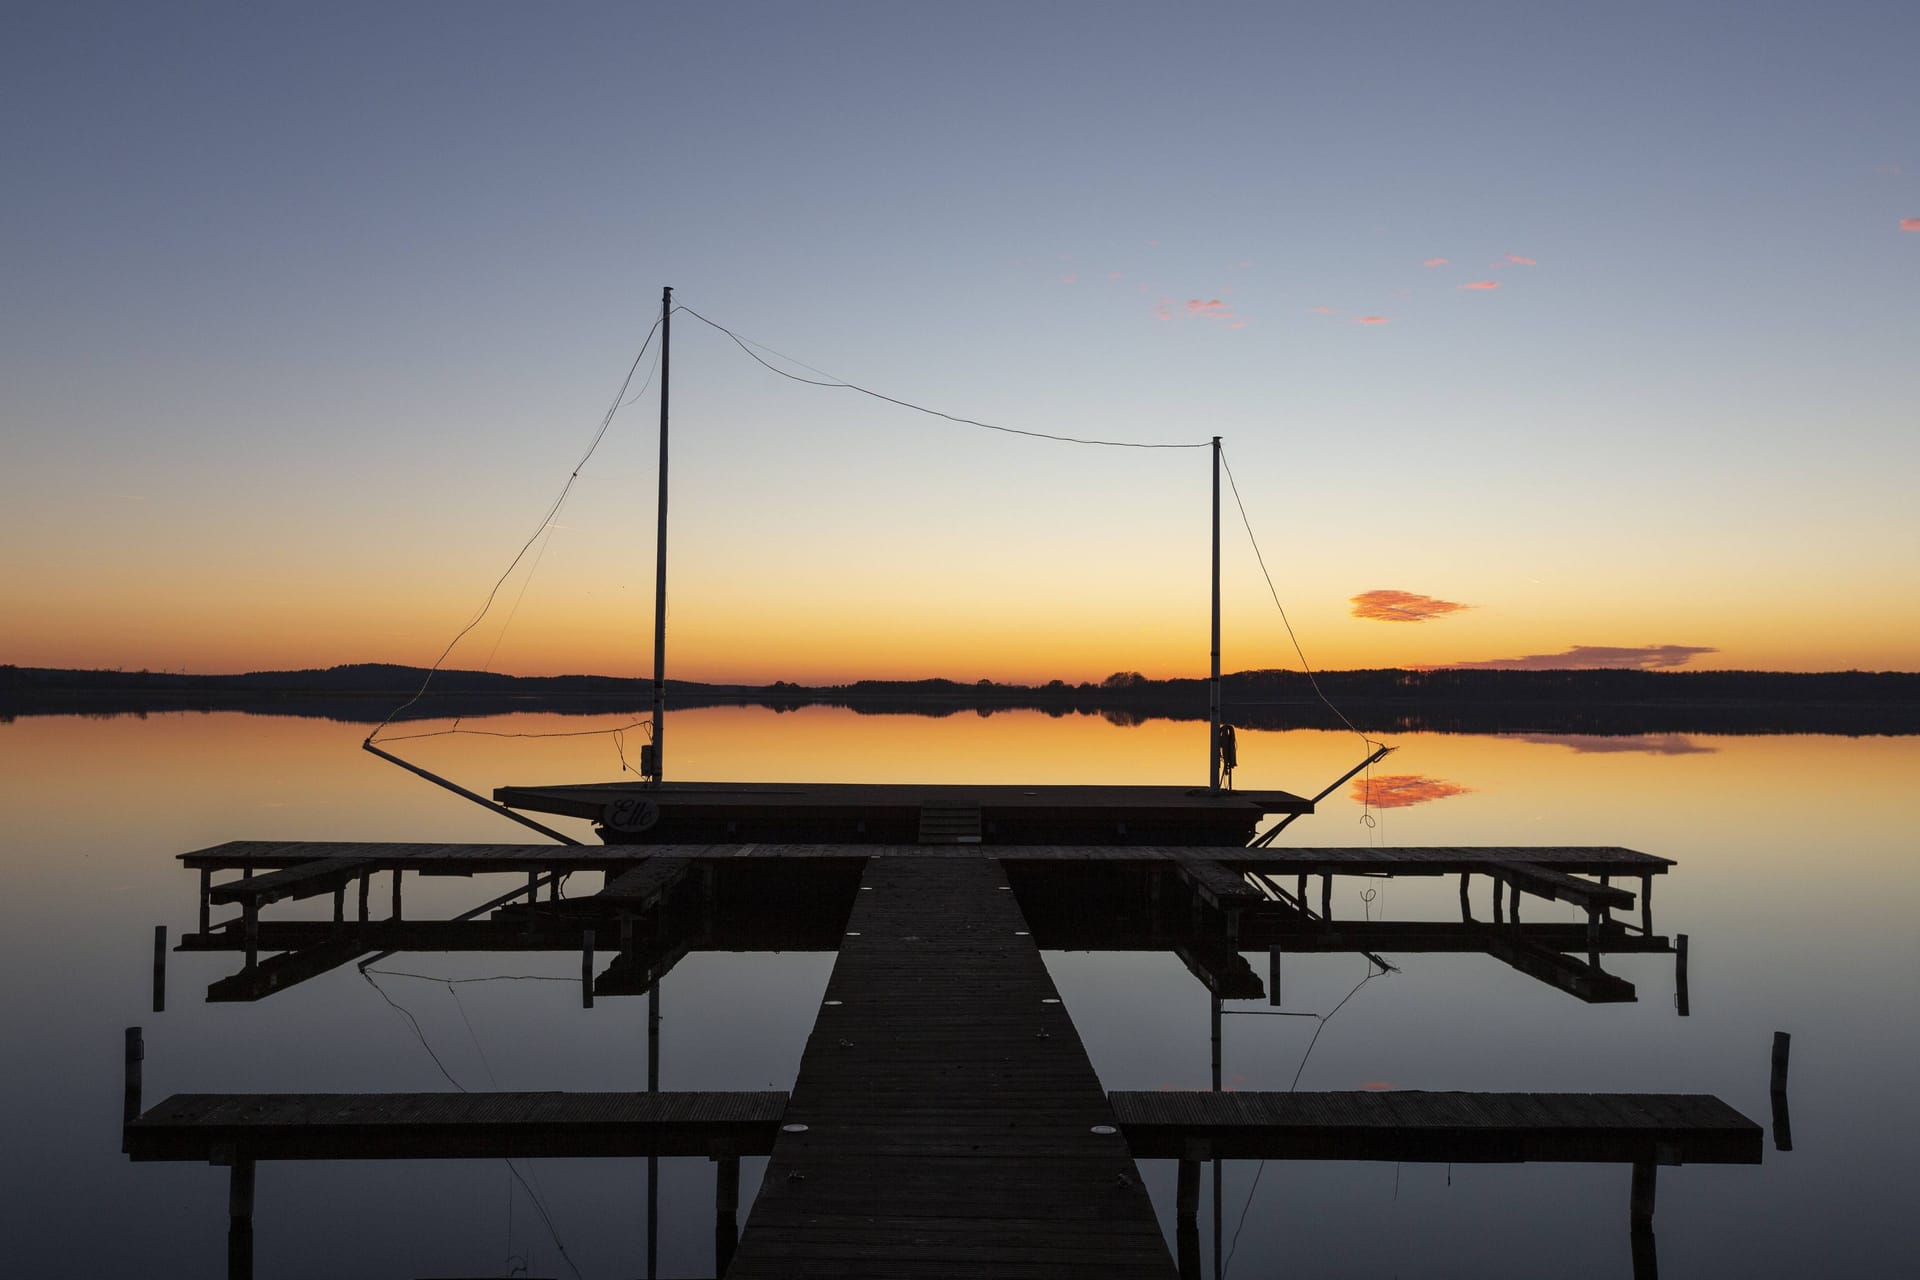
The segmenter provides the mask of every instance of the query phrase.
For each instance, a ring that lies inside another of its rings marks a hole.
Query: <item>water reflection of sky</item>
[[[1793,1275],[1831,1269],[1841,1239],[1850,1270],[1889,1272],[1905,1266],[1903,1162],[1920,1108],[1896,1083],[1920,1047],[1910,986],[1920,892],[1904,810],[1920,740],[1788,736],[1610,740],[1422,735],[1401,740],[1394,771],[1465,788],[1444,803],[1374,809],[1371,828],[1346,790],[1282,837],[1292,844],[1621,844],[1679,860],[1655,889],[1655,930],[1692,936],[1692,1017],[1673,1016],[1670,956],[1614,956],[1607,966],[1639,985],[1638,1004],[1587,1007],[1482,955],[1387,956],[1400,968],[1352,995],[1301,1067],[1312,1019],[1228,1016],[1224,1072],[1231,1087],[1367,1088],[1714,1092],[1764,1123],[1770,1033],[1792,1030],[1795,1150],[1756,1168],[1689,1167],[1662,1177],[1656,1229],[1668,1274]],[[116,1150],[120,1027],[148,1027],[147,1098],[177,1091],[440,1089],[447,1086],[409,1027],[351,967],[254,1005],[205,1005],[198,995],[232,958],[173,955],[168,1013],[145,1011],[152,925],[191,927],[194,885],[171,855],[232,838],[518,840],[505,823],[356,751],[363,728],[317,721],[191,713],[108,720],[31,718],[0,726],[8,892],[0,901],[9,1052],[0,1056],[0,1081],[15,1100],[9,1217],[37,1228],[10,1245],[15,1269],[51,1273],[215,1273],[224,1244],[224,1172],[191,1165],[129,1166]],[[1614,1166],[1470,1166],[1442,1166],[1274,1165],[1262,1173],[1231,1275],[1308,1266],[1314,1275],[1627,1274],[1626,1174]],[[670,768],[677,776],[750,779],[1202,782],[1203,726],[1024,713],[939,719],[729,708],[683,714],[670,722]],[[492,1273],[505,1269],[509,1186],[499,1162],[264,1166],[257,1221],[262,1275]],[[380,979],[463,1085],[485,1088],[623,1089],[644,1080],[644,1003],[610,999],[585,1012],[567,983],[431,981],[508,973],[577,978],[576,955],[395,956]],[[663,987],[665,1087],[762,1088],[789,1084],[831,956],[694,954]],[[1206,1087],[1207,995],[1172,956],[1051,953],[1049,963],[1108,1088]],[[537,1173],[570,1251],[588,1276],[635,1274],[644,1176],[638,1164],[540,1162]],[[619,765],[609,741],[446,738],[419,742],[414,757],[474,787],[613,778]],[[1351,734],[1241,732],[1239,785],[1317,792],[1361,758]],[[710,1271],[710,1173],[704,1161],[669,1162],[663,1193],[662,1275]],[[1409,920],[1458,913],[1452,882],[1405,879],[1338,882],[1335,914]],[[1285,1008],[1324,1013],[1355,988],[1367,962],[1346,954],[1285,958]],[[464,908],[492,891],[484,879],[410,883],[409,906]],[[567,1272],[519,1202],[512,1244],[548,1275]],[[1254,1166],[1228,1165],[1223,1201],[1229,1227],[1246,1203]],[[1171,1211],[1171,1168],[1144,1165],[1164,1222]],[[1529,919],[1573,919],[1570,908],[1529,902]],[[560,718],[528,715],[513,723],[532,732]]]

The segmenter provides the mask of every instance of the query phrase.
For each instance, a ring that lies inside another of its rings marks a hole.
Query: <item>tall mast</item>
[[[1212,440],[1213,473],[1212,491],[1211,630],[1211,669],[1209,687],[1209,789],[1218,790],[1220,785],[1221,665],[1220,515],[1221,437],[1215,436]]]
[[[657,786],[664,781],[665,645],[668,507],[669,406],[671,287],[665,287],[662,298],[659,412],[658,515],[656,542],[656,572],[652,740],[652,780]]]

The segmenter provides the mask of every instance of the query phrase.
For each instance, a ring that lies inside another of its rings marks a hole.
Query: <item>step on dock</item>
[[[1173,1277],[1173,1264],[1127,1144],[997,862],[987,859],[876,859],[870,861],[761,1187],[728,1274],[730,1280],[806,1276]]]

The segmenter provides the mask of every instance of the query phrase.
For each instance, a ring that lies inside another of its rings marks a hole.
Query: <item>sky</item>
[[[770,372],[693,312],[734,331],[787,371],[1026,431],[1141,444],[1224,445],[1224,668],[1297,667],[1293,636],[1315,668],[1491,665],[1919,670],[1920,132],[1913,66],[1920,12],[1912,3],[1155,5],[643,4],[48,5],[11,2],[0,52],[0,251],[8,302],[0,311],[0,663],[204,672],[438,659],[530,537],[535,541],[447,664],[528,674],[651,672],[658,425],[653,345],[552,525],[542,518],[586,451],[673,286],[669,674],[697,680],[1098,679],[1115,670],[1198,676],[1208,668],[1211,450],[1080,446],[986,430]]]

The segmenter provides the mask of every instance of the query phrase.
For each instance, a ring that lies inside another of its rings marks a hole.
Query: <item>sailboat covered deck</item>
[[[742,840],[821,843],[1132,844],[1219,846],[1246,844],[1264,817],[1312,813],[1313,802],[1283,790],[1240,791],[1174,786],[675,782],[657,786],[634,782],[496,788],[494,800],[513,809],[593,820],[608,843],[701,843]]]

